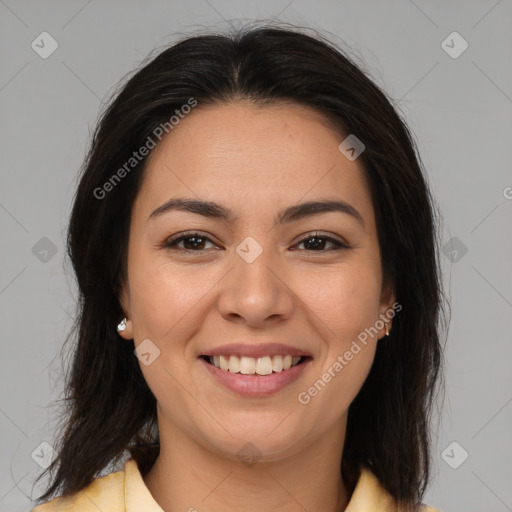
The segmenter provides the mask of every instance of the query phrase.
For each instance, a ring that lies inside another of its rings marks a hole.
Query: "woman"
[[[81,296],[74,361],[67,388],[69,405],[57,457],[49,468],[57,473],[40,502],[60,492],[60,496],[32,510],[39,512],[70,510],[228,511],[232,510],[389,511],[435,510],[420,505],[430,476],[430,415],[440,374],[441,354],[439,328],[443,306],[437,255],[436,212],[412,137],[386,95],[345,55],[323,38],[297,30],[264,26],[229,35],[192,36],[164,50],[131,78],[105,112],[97,128],[75,198],[69,227],[68,251],[77,276]],[[124,469],[98,478],[99,471],[120,461],[127,454]]]

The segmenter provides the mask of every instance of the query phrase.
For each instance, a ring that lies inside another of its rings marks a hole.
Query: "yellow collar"
[[[363,468],[349,503],[344,512],[397,512],[398,510],[395,500],[392,497],[382,486],[374,474],[366,468]],[[145,485],[136,463],[132,458],[125,463],[125,500],[126,512],[138,512],[142,510],[146,512],[164,512],[162,508],[158,505]],[[438,510],[428,507],[424,507],[420,512],[439,512]]]
[[[127,459],[124,465],[124,471],[118,471],[95,479],[85,488],[73,495],[65,498],[59,497],[33,508],[30,512],[97,512],[101,510],[112,512],[164,512],[155,500],[146,486],[134,459]],[[363,468],[361,472],[355,488],[345,512],[399,512],[394,500],[389,493],[385,490],[372,472]],[[441,512],[436,509],[424,506],[420,512]]]

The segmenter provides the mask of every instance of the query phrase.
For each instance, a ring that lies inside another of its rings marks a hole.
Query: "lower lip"
[[[251,397],[264,397],[277,392],[298,379],[312,360],[310,357],[303,362],[289,369],[263,376],[246,375],[222,370],[209,363],[201,357],[200,361],[217,381],[229,389],[241,395]]]

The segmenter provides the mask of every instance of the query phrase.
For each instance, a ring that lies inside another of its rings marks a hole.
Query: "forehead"
[[[245,101],[196,108],[179,122],[150,155],[141,186],[134,208],[147,216],[156,207],[175,196],[195,197],[227,205],[238,213],[244,211],[248,215],[262,214],[262,208],[273,210],[294,203],[314,200],[321,197],[339,198],[350,203],[373,222],[373,207],[362,164],[356,160],[350,161],[337,148],[346,135],[320,113],[310,107],[294,104],[259,106]]]

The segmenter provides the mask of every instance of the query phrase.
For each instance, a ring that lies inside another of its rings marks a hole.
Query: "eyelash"
[[[177,244],[185,240],[196,237],[214,243],[212,240],[198,232],[190,232],[177,237],[171,238],[162,244],[162,247],[170,250],[186,252],[190,253],[191,252],[199,253],[204,251],[206,249],[201,249],[197,250],[180,248],[176,249]],[[332,237],[316,232],[308,234],[305,238],[301,239],[296,245],[298,245],[313,238],[318,238],[333,243],[336,248],[329,250],[306,250],[309,252],[326,252],[335,251],[343,249],[350,249],[350,246],[337,240]]]

